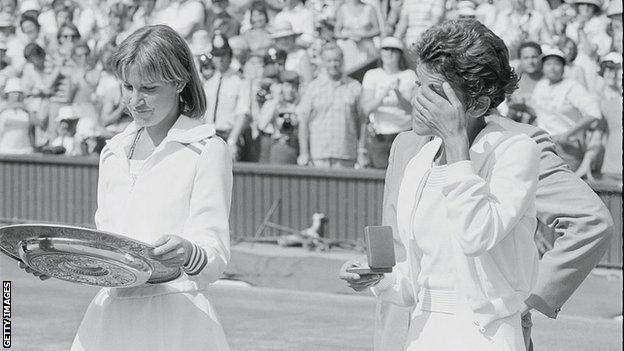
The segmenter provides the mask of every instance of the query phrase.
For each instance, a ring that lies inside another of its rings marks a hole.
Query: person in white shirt
[[[552,37],[547,24],[543,15],[537,11],[530,8],[528,4],[529,0],[511,0],[511,7],[497,14],[497,19],[492,28],[493,32],[503,39],[511,54],[516,55],[518,46],[522,43],[528,41],[538,42],[542,45],[552,43]]]
[[[168,267],[181,269],[179,276],[173,280],[157,284],[145,284],[130,288],[102,288],[88,308],[71,347],[72,351],[126,350],[141,351],[202,350],[224,351],[229,349],[223,329],[205,290],[220,277],[230,258],[229,219],[232,185],[232,166],[226,144],[215,135],[214,127],[200,121],[206,110],[206,98],[189,48],[182,37],[169,27],[157,25],[144,27],[123,41],[111,58],[112,66],[122,85],[123,99],[134,120],[125,130],[108,141],[100,154],[97,208],[95,222],[98,229],[127,236],[152,245],[150,257]]]
[[[545,78],[536,84],[531,97],[531,104],[536,112],[536,125],[550,134],[558,147],[558,153],[568,164],[572,170],[576,170],[579,166],[584,157],[589,157],[586,153],[587,149],[587,132],[595,129],[602,117],[598,101],[576,80],[562,78],[566,61],[563,52],[557,49],[547,48],[542,55],[543,74]]]
[[[577,14],[573,21],[566,26],[566,35],[576,42],[585,53],[593,59],[607,54],[610,50],[612,42],[612,38],[607,33],[607,28],[610,20],[602,14],[603,0],[572,0]]]
[[[237,158],[245,151],[240,149],[243,144],[238,135],[233,135],[232,130],[237,125],[238,120],[249,114],[249,100],[244,95],[249,93],[249,86],[239,74],[231,69],[232,51],[228,43],[227,38],[219,34],[213,40],[211,55],[216,70],[212,76],[204,82],[203,86],[206,94],[207,106],[203,121],[214,126],[216,130],[217,135],[227,141],[230,146],[232,153],[232,157]]]
[[[419,88],[412,100],[413,131],[419,135],[432,137],[405,167],[397,204],[397,234],[405,250],[405,261],[397,263],[391,274],[360,275],[346,272],[346,268],[362,266],[352,261],[345,263],[340,275],[355,291],[370,288],[379,299],[412,308],[409,330],[404,350],[526,351],[521,324],[521,313],[524,303],[537,279],[538,254],[532,238],[537,225],[535,199],[539,168],[539,153],[536,143],[523,133],[506,131],[497,121],[502,118],[495,109],[515,87],[518,79],[509,64],[508,53],[503,41],[477,20],[450,20],[426,30],[413,51]]]
[[[3,92],[3,97],[4,101],[0,100],[0,132],[0,154],[4,153],[11,154],[28,154],[33,152],[35,143],[34,134],[34,128],[35,124],[33,114],[28,111],[23,101],[24,97],[24,92],[19,78],[13,77],[8,79]]]
[[[400,39],[393,37],[385,37],[381,43],[381,68],[377,68],[367,71],[363,77],[361,102],[363,114],[368,116],[369,122],[366,129],[361,131],[365,136],[366,145],[360,148],[360,152],[367,152],[371,167],[385,169],[388,164],[388,159],[392,143],[399,133],[411,129],[411,112],[412,106],[409,100],[416,87],[416,75],[414,71],[408,68],[405,60],[403,43]]]

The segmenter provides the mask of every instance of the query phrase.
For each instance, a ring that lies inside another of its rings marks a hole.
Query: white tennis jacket
[[[481,331],[493,321],[517,313],[536,282],[538,269],[537,251],[533,238],[536,226],[535,196],[538,178],[539,152],[535,142],[526,135],[507,131],[497,123],[491,121],[478,135],[470,149],[470,160],[453,163],[448,166],[448,176],[442,191],[446,199],[447,213],[446,218],[431,218],[439,223],[445,223],[453,240],[453,256],[448,258],[456,263],[457,274],[455,292],[473,311],[475,326]],[[416,284],[420,270],[421,251],[415,244],[414,233],[408,225],[413,214],[413,200],[405,197],[410,195],[401,186],[397,209],[398,233],[407,252],[406,260],[397,264],[393,273],[387,275],[372,290],[375,295],[383,300],[402,306],[414,307],[419,303],[421,288]],[[409,179],[403,178],[402,183],[421,178],[430,167],[442,141],[437,138],[424,146],[411,162],[419,162],[421,174]]]
[[[215,135],[214,127],[185,116],[180,116],[161,143],[149,157],[134,181],[130,175],[127,155],[138,128],[134,121],[121,133],[109,140],[101,153],[97,197],[98,207],[94,218],[98,229],[124,235],[148,243],[153,243],[163,235],[172,234],[186,238],[203,250],[204,259],[200,266],[193,267],[194,271],[183,275],[172,283],[153,285],[143,293],[150,295],[158,294],[159,285],[171,285],[167,288],[163,287],[163,293],[171,292],[171,286],[176,291],[192,291],[205,288],[220,277],[230,258],[229,224],[228,219],[231,203],[232,181],[232,162],[226,143]]]

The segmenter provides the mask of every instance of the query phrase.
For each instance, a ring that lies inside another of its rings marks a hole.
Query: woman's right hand
[[[19,268],[23,269],[28,273],[32,274],[37,277],[41,280],[46,280],[50,278],[50,276],[45,275],[39,272],[34,270],[28,266],[24,263],[20,261],[18,264]]]
[[[384,274],[363,274],[351,273],[346,270],[352,268],[358,268],[363,266],[356,260],[349,260],[343,264],[340,270],[339,277],[340,279],[345,280],[352,289],[359,292],[376,285],[384,278]]]

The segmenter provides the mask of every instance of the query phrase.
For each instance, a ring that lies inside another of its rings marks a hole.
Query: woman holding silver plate
[[[129,288],[103,288],[95,297],[88,308],[72,345],[71,351],[118,350],[229,350],[223,329],[204,290],[221,275],[230,258],[228,214],[230,208],[232,184],[232,164],[226,143],[215,135],[214,127],[200,121],[206,110],[205,95],[189,48],[183,39],[170,27],[157,25],[140,28],[120,44],[111,58],[111,64],[122,85],[122,97],[134,121],[121,133],[109,140],[101,153],[98,186],[98,207],[95,217],[97,229],[120,234],[154,245],[149,257],[168,267],[181,268],[181,276],[167,283],[142,285]]]

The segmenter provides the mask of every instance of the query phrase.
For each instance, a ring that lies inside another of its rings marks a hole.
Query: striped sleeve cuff
[[[188,263],[183,266],[184,271],[189,275],[196,275],[200,273],[207,263],[207,255],[204,249],[200,247],[195,244],[193,244],[191,255]]]

